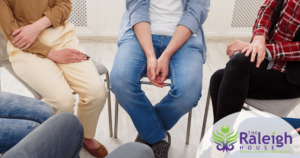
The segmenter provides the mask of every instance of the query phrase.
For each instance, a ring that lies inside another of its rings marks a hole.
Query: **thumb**
[[[16,30],[12,33],[12,36],[14,36],[18,34],[22,31],[22,27]]]

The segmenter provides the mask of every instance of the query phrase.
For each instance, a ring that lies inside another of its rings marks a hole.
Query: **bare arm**
[[[155,54],[153,45],[151,32],[150,25],[148,22],[142,22],[135,24],[133,27],[137,38],[142,48],[143,49],[147,59],[147,75],[149,79],[152,84],[158,87],[162,87],[165,85],[157,83],[155,79],[156,77],[155,70],[156,72],[157,66],[157,59]]]
[[[167,47],[163,53],[158,60],[158,67],[156,71],[156,75],[160,77],[157,78],[157,82],[161,84],[165,81],[169,73],[169,61],[174,54],[175,54],[177,50],[181,48],[184,44],[190,37],[192,34],[191,30],[185,26],[181,25],[179,25],[175,31],[175,32],[172,38]]]

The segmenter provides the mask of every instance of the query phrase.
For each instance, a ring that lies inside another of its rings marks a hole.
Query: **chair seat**
[[[296,98],[292,99],[274,100],[262,100],[250,99],[246,99],[245,103],[259,110],[271,113],[280,117],[286,117],[300,102],[300,98]]]

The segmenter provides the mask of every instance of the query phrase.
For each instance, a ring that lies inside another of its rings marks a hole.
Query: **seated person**
[[[286,65],[291,63],[300,61],[300,42],[293,41],[295,38],[296,33],[300,26],[298,18],[300,15],[300,6],[297,1],[288,0],[284,1],[281,11],[276,22],[271,28],[272,20],[279,0],[266,0],[266,1],[259,11],[257,19],[253,28],[253,35],[251,43],[242,42],[237,40],[228,45],[227,54],[230,59],[225,68],[217,71],[212,75],[210,83],[210,90],[213,107],[214,119],[214,123],[229,115],[241,111],[246,98],[268,100],[285,99],[300,98],[300,85],[293,82],[287,77],[287,73],[288,69]],[[234,55],[234,53],[239,51],[241,52]]]
[[[26,136],[38,127],[49,118],[54,115],[53,108],[46,103],[41,101],[26,97],[3,92],[0,91],[0,125],[1,123],[0,130],[0,153],[5,153],[14,146]]]
[[[83,127],[77,117],[69,113],[60,113],[50,118],[54,113],[53,109],[46,103],[34,99],[2,92],[0,92],[0,147],[0,153],[5,153],[1,158],[78,158],[83,145],[83,140],[84,134]],[[154,158],[151,148],[145,145],[137,143],[129,143],[120,147],[107,156],[107,158]],[[104,158],[103,154],[100,158]]]
[[[156,0],[147,1],[143,0],[126,0],[126,10],[121,23],[120,34],[118,44],[119,48],[115,58],[110,80],[111,88],[120,104],[130,116],[139,134],[135,141],[150,145],[154,151],[156,158],[164,158],[168,156],[168,150],[170,146],[170,136],[168,132],[178,121],[179,119],[197,105],[201,96],[203,72],[203,67],[206,57],[206,45],[202,25],[206,19],[210,5],[210,0],[199,0],[195,1],[179,0],[166,0],[162,1]],[[168,78],[172,81],[171,89],[165,97],[157,104],[154,107],[145,94],[141,89],[141,79],[146,75],[152,84],[158,87],[165,87],[164,81]],[[158,146],[165,146],[163,149]]]
[[[53,107],[55,113],[67,112],[74,113],[75,98],[72,94],[71,89],[75,91],[79,96],[78,110],[77,115],[83,126],[84,130],[84,148],[88,150],[93,156],[98,157],[104,154],[98,152],[100,148],[105,148],[102,144],[98,143],[94,138],[99,117],[105,103],[106,97],[106,92],[103,81],[99,75],[92,61],[85,54],[84,50],[79,46],[79,42],[75,35],[75,25],[66,22],[71,12],[72,5],[70,0],[33,0],[29,1],[9,0],[0,0],[0,28],[8,42],[7,49],[14,72],[25,82],[43,97],[44,101]],[[108,153],[105,149],[103,153]]]

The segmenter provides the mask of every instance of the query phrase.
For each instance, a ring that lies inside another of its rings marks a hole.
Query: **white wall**
[[[252,26],[256,17],[259,8],[265,0],[211,0],[211,10],[207,19],[204,25],[205,33],[206,36],[238,37],[247,37],[251,36]],[[77,27],[76,35],[81,36],[118,36],[118,31],[120,24],[121,19],[123,15],[125,8],[125,0],[72,0],[74,5],[76,2],[77,8],[73,5],[73,11],[78,13],[78,9],[82,9],[83,7],[78,5],[78,2],[87,4],[86,5],[87,26],[82,27]],[[243,27],[232,26],[232,22],[233,18],[237,24]]]

